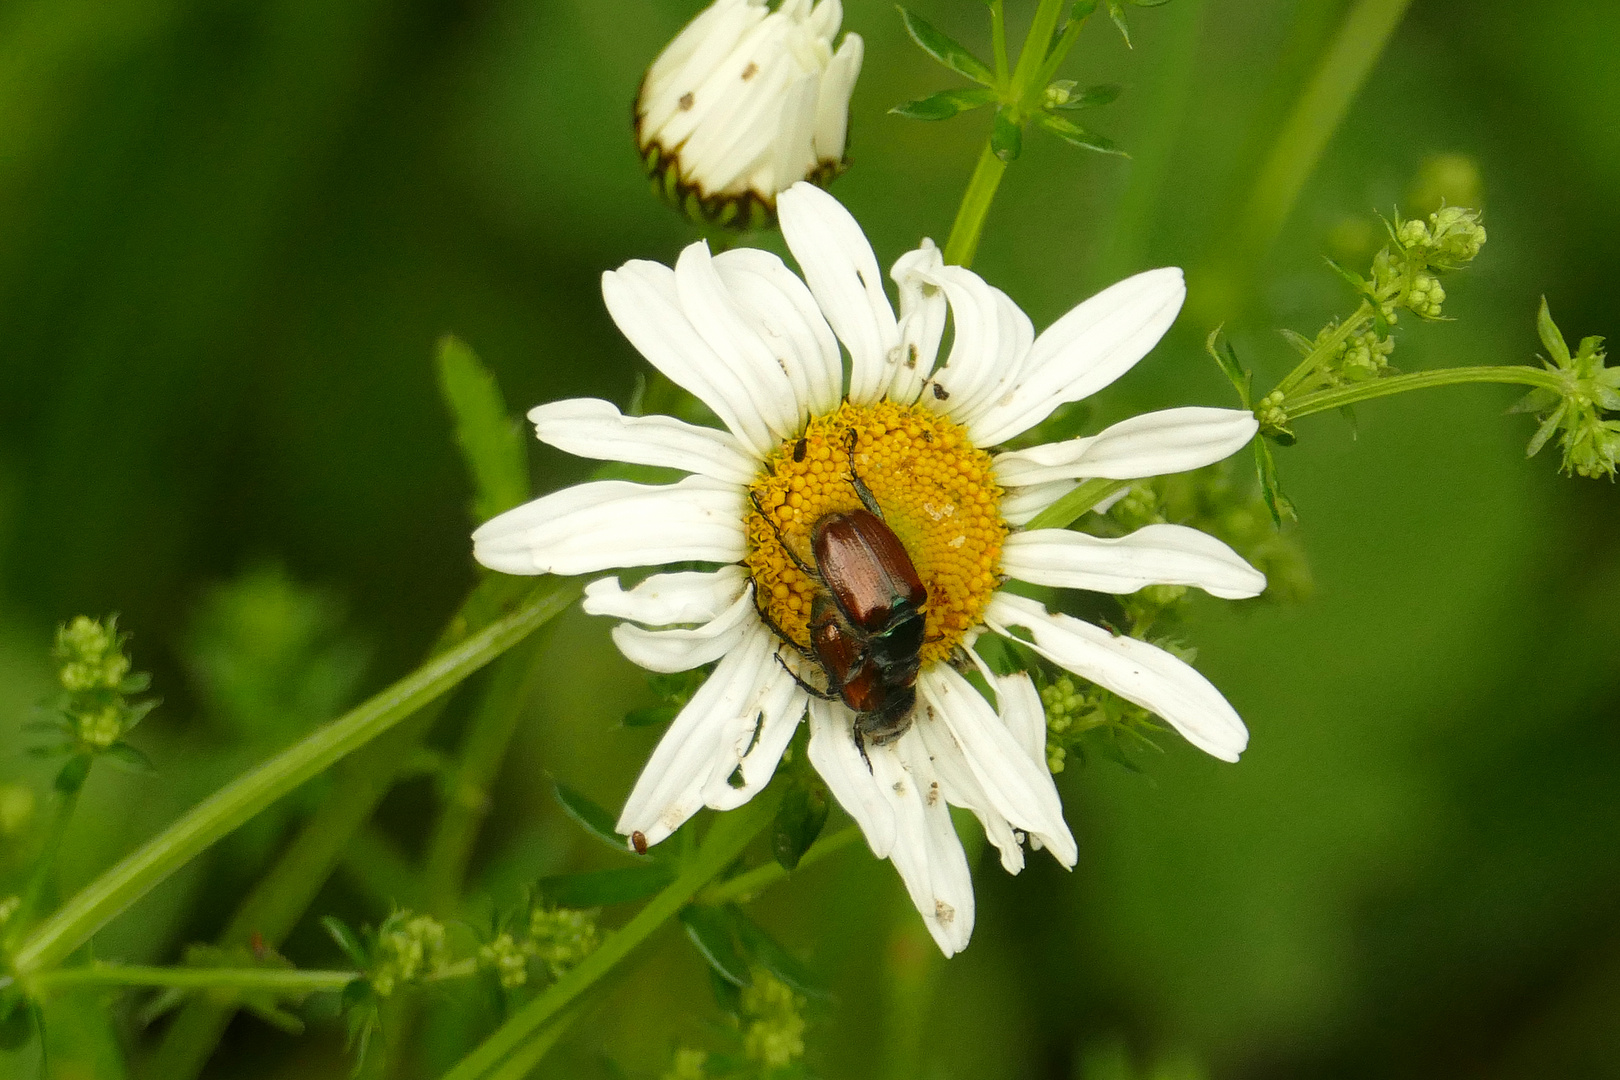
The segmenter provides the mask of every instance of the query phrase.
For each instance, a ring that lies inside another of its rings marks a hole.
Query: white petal
[[[768,783],[806,711],[807,694],[781,664],[774,664],[774,671],[761,688],[756,704],[757,713],[740,725],[710,773],[703,792],[706,805],[717,810],[733,809],[746,803]],[[733,785],[733,777],[740,773],[741,783]]]
[[[812,414],[825,414],[834,411],[842,394],[843,368],[838,342],[807,287],[775,254],[754,248],[736,248],[714,257],[714,265],[736,304],[739,313],[773,353]]]
[[[851,96],[862,65],[865,44],[858,34],[848,33],[822,75],[816,110],[814,146],[817,159],[822,162],[841,162],[844,156]],[[823,6],[828,6],[828,0],[823,0]]]
[[[1021,838],[995,806],[974,775],[959,744],[944,721],[925,708],[913,723],[929,754],[944,795],[950,804],[971,810],[979,820],[988,840],[999,850],[1003,869],[1010,874],[1020,873],[1025,863]]]
[[[784,238],[803,271],[805,279],[820,308],[851,356],[850,400],[863,405],[877,400],[885,390],[889,353],[899,347],[898,325],[884,293],[878,264],[870,246],[856,221],[832,196],[808,183],[797,183],[778,197],[778,216]]]
[[[901,314],[899,325],[901,342],[888,391],[889,397],[898,402],[909,403],[917,400],[927,377],[932,371],[947,320],[948,304],[944,292],[930,279],[943,265],[942,255],[931,240],[925,238],[918,248],[901,256],[891,268],[890,276],[898,288]]]
[[[1111,633],[1072,617],[1047,612],[1038,602],[998,592],[986,610],[986,622],[1000,634],[1017,638],[1060,667],[1108,689],[1164,718],[1194,745],[1222,760],[1236,761],[1247,744],[1247,731],[1234,709],[1204,676],[1171,654],[1145,642]],[[1011,626],[1028,630],[1029,639],[1008,633]]]
[[[651,575],[627,592],[615,576],[591,582],[586,586],[582,608],[588,614],[624,619],[655,626],[701,623],[714,619],[734,604],[747,585],[747,573],[741,566],[730,565],[711,572],[691,571]]]
[[[1003,517],[1010,525],[1019,526],[1026,524],[1041,512],[1078,486],[1077,481],[1057,481],[1052,483],[1007,489],[1000,503],[1000,509]]]
[[[1047,770],[1046,743],[1046,720],[1045,711],[1038,692],[1031,677],[1024,671],[1005,676],[995,676],[992,683],[997,695],[997,711],[1017,742],[1037,765],[1040,769]]]
[[[890,858],[935,941],[947,957],[965,948],[971,935],[975,915],[971,876],[963,850],[951,822],[948,808],[919,732],[912,730],[890,744],[869,748],[872,777],[896,816],[896,838]]]
[[[734,50],[748,32],[760,23],[768,13],[763,0],[718,0],[689,23],[670,43],[649,68],[638,98],[638,110],[642,119],[643,146],[679,109],[679,100],[683,94],[696,88],[719,63]]]
[[[1059,405],[1087,397],[1115,380],[1148,353],[1173,323],[1186,294],[1181,270],[1170,268],[1141,273],[1107,289],[1077,306],[1041,334],[1035,341],[1015,381],[967,425],[976,446],[995,446],[1039,423]]]
[[[1062,814],[1061,802],[1047,767],[1033,761],[1003,721],[965,678],[946,665],[937,665],[917,680],[921,698],[950,729],[962,749],[971,770],[996,810],[1014,826],[1040,838],[1064,866],[1072,866],[1077,858],[1077,847]]]
[[[749,390],[715,354],[682,311],[673,270],[658,263],[634,259],[617,270],[603,273],[602,292],[609,313],[625,336],[650,363],[672,381],[704,402],[746,446],[761,458],[780,443],[756,408]]]
[[[812,698],[808,704],[810,731],[809,758],[837,801],[860,827],[873,854],[879,858],[888,858],[895,844],[896,824],[894,812],[854,743],[851,712],[841,704]]]
[[[955,417],[970,415],[975,404],[998,382],[1000,375],[1018,362],[1016,354],[1017,336],[1014,326],[1002,327],[1002,307],[996,291],[971,271],[955,266],[942,266],[929,275],[929,281],[943,290],[949,303],[954,328],[952,349],[944,365],[934,371],[929,382],[937,389],[923,395],[924,404]]]
[[[583,398],[551,402],[532,409],[527,416],[535,426],[537,437],[543,442],[580,457],[680,469],[737,485],[752,482],[759,469],[758,459],[730,433],[692,425],[668,416],[623,416],[614,404],[599,399]]]
[[[615,827],[622,834],[643,833],[648,844],[656,844],[673,832],[703,805],[703,786],[718,761],[729,759],[738,731],[753,722],[762,690],[772,682],[777,665],[772,657],[772,634],[761,625],[724,658],[673,722],[644,768]]]
[[[760,177],[761,182],[754,185],[755,190],[775,192],[811,175],[818,168],[814,140],[820,79],[816,73],[806,72],[791,82],[783,92],[776,132],[768,157],[770,178]]]
[[[1095,436],[1045,444],[995,457],[996,479],[1005,486],[1025,486],[1079,478],[1132,479],[1173,474],[1213,464],[1246,446],[1259,426],[1249,411],[1203,407],[1185,407],[1143,414],[1113,425]]]
[[[652,486],[619,481],[598,481],[569,487],[518,507],[483,524],[473,533],[474,556],[482,565],[507,573],[575,575],[619,568],[681,562],[737,562],[745,553],[742,492],[738,487],[696,475],[668,486]]]
[[[642,668],[663,673],[686,671],[714,661],[731,651],[760,624],[754,605],[752,591],[746,588],[727,609],[702,626],[690,629],[649,630],[631,623],[617,624],[612,631],[612,639],[625,657]]]
[[[1130,593],[1155,584],[1195,586],[1223,599],[1241,599],[1259,595],[1266,587],[1266,578],[1223,542],[1198,530],[1173,524],[1154,524],[1119,538],[1105,539],[1065,529],[1046,529],[1009,534],[1002,549],[1003,570],[1009,577],[1035,584],[1112,593]]]

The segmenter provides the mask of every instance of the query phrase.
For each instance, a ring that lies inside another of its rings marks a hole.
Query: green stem
[[[1013,102],[1022,103],[1047,59],[1049,46],[1067,0],[1041,0],[1021,50],[1012,78],[1009,97]]]
[[[1072,19],[1065,25],[1062,34],[1028,86],[1024,88],[1023,96],[1019,100],[1021,105],[1032,110],[1038,106],[1047,86],[1055,76],[1064,59],[1077,41],[1087,19]]]
[[[789,872],[773,860],[706,889],[699,897],[699,902],[708,905],[717,905],[745,899],[758,893],[789,876]],[[831,835],[823,838],[806,851],[794,872],[799,872],[862,839],[859,827],[851,824]]]
[[[1005,92],[1008,83],[1009,71],[1004,5],[1004,0],[991,0],[992,36],[997,89]]]
[[[692,860],[670,885],[648,902],[627,924],[607,937],[596,951],[506,1021],[500,1028],[449,1071],[441,1080],[487,1080],[516,1055],[529,1061],[531,1040],[554,1037],[545,1026],[626,958],[695,896],[705,885],[734,861],[773,818],[776,800],[767,791],[740,808],[718,815]]]
[[[1262,166],[1241,221],[1240,241],[1251,258],[1258,258],[1270,249],[1327,145],[1382,54],[1412,0],[1357,0],[1345,17]]]
[[[1330,337],[1315,347],[1301,361],[1274,389],[1282,391],[1285,396],[1294,392],[1300,384],[1337,354],[1338,348],[1354,334],[1358,332],[1372,313],[1371,304],[1364,299],[1361,304],[1351,316],[1338,326]]]
[[[966,267],[972,265],[989,210],[1007,166],[995,153],[987,140],[961,202],[947,242],[943,257],[946,263]]]
[[[15,971],[24,976],[56,965],[120,913],[209,846],[288,793],[385,732],[455,686],[571,604],[576,590],[546,584],[535,588],[523,606],[330,723],[224,787],[85,887],[28,937],[12,958]]]
[[[55,865],[82,788],[82,781],[65,790],[59,790],[55,813],[38,861],[28,882],[19,909],[12,915],[12,925],[18,932],[27,928],[45,901],[49,891]]]
[[[40,994],[67,987],[94,986],[161,987],[183,989],[242,990],[246,991],[267,990],[288,994],[297,994],[340,990],[362,975],[358,972],[331,970],[292,970],[249,968],[211,968],[132,966],[93,962],[87,966],[57,969],[38,973],[28,982],[31,993]]]
[[[422,890],[429,911],[444,919],[455,916],[472,848],[489,807],[490,789],[522,716],[523,706],[531,697],[541,673],[537,661],[543,638],[538,636],[501,659],[463,738],[459,761],[445,778],[444,803],[430,839],[425,857]]]
[[[349,855],[364,857],[367,848],[353,844],[386,794],[420,752],[422,743],[448,701],[443,695],[340,766],[327,799],[237,907],[218,939],[222,946],[244,945],[255,933],[270,945],[279,947],[292,932],[340,860]],[[235,1012],[234,1004],[199,997],[186,1004],[169,1026],[149,1063],[146,1075],[163,1080],[182,1080],[199,1074]],[[435,657],[462,644],[469,634],[491,625],[536,585],[521,578],[492,574],[471,593],[435,643],[430,655]],[[417,901],[415,871],[408,869],[383,903]]]
[[[1134,481],[1091,478],[1082,482],[1074,489],[1054,502],[1024,526],[1023,531],[1050,528],[1065,528],[1108,497],[1130,487]]]
[[[1408,391],[1452,385],[1491,383],[1526,385],[1561,392],[1565,389],[1564,380],[1557,372],[1526,366],[1482,366],[1449,368],[1390,377],[1359,384],[1309,393],[1283,405],[1290,421],[1314,414]]]

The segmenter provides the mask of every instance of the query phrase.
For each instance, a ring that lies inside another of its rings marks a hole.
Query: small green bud
[[[1447,206],[1434,213],[1430,219],[1433,236],[1430,259],[1431,264],[1442,269],[1454,269],[1462,267],[1478,256],[1487,239],[1486,229],[1479,223],[1479,211],[1465,207]]]
[[[1584,338],[1572,356],[1543,299],[1539,321],[1543,342],[1554,355],[1545,365],[1562,376],[1563,385],[1556,395],[1537,389],[1515,411],[1538,411],[1543,422],[1527,449],[1527,456],[1534,456],[1555,433],[1564,452],[1562,471],[1590,478],[1613,478],[1620,463],[1620,420],[1606,419],[1602,413],[1620,411],[1620,368],[1607,367],[1602,338],[1595,336]]]
[[[1431,242],[1431,236],[1428,227],[1423,221],[1413,219],[1403,222],[1397,230],[1396,237],[1398,243],[1404,248],[1426,248]]]
[[[1042,107],[1047,109],[1062,108],[1071,101],[1076,84],[1074,80],[1058,80],[1047,86],[1043,93]]]
[[[378,997],[389,997],[399,985],[407,984],[442,970],[450,963],[445,927],[439,921],[424,915],[413,915],[406,911],[398,911],[389,917],[378,931],[372,967],[367,977]]]
[[[1411,284],[1405,298],[1405,306],[1421,318],[1436,319],[1440,317],[1446,294],[1437,277],[1428,271],[1418,271],[1413,275]]]
[[[502,932],[491,942],[480,949],[478,958],[480,966],[495,973],[502,988],[511,990],[524,985],[527,981],[528,958],[517,945],[511,934]]]
[[[0,836],[9,838],[18,836],[26,829],[32,820],[36,805],[36,797],[32,788],[21,784],[0,785]]]
[[[58,629],[53,655],[59,662],[59,680],[64,689],[74,693],[98,689],[117,690],[129,673],[131,663],[121,650],[123,640],[116,630],[116,617],[108,619],[106,625],[82,615]]]
[[[704,1050],[682,1047],[676,1050],[670,1070],[664,1074],[663,1080],[706,1080],[707,1074],[706,1068],[709,1055]]]
[[[564,908],[537,907],[531,913],[527,948],[534,957],[546,966],[553,979],[559,978],[568,970],[580,963],[596,949],[600,942],[596,912]]]
[[[1287,426],[1289,417],[1284,406],[1284,392],[1279,389],[1270,392],[1256,405],[1254,412],[1263,432],[1270,435],[1289,434]]]

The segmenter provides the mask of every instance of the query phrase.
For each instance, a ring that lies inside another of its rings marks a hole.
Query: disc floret
[[[850,462],[877,499],[886,520],[911,557],[929,596],[925,611],[928,638],[920,656],[925,665],[947,658],[979,622],[1000,577],[1000,551],[1008,530],[999,510],[1001,490],[994,481],[990,455],[974,446],[961,426],[925,409],[886,401],[869,406],[846,403],[829,416],[813,418],[799,437],[788,440],[769,456],[751,489],[746,566],[756,586],[757,600],[765,617],[801,647],[809,644],[808,622],[818,585],[802,572],[783,548],[783,540],[808,562],[813,526],[829,513],[853,510],[861,505],[851,477]],[[754,504],[770,513],[776,528],[769,526]]]

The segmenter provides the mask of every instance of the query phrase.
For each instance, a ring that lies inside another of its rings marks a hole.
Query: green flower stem
[[[259,968],[154,967],[98,963],[39,972],[28,982],[31,993],[42,994],[68,987],[97,986],[158,987],[186,989],[273,991],[290,995],[340,990],[362,975],[358,972],[334,970],[294,970]]]
[[[544,1027],[532,1036],[524,1046],[510,1057],[490,1076],[488,1080],[527,1080],[537,1065],[567,1031],[573,1022],[582,1014],[588,1003],[587,999],[581,998],[558,1014]]]
[[[536,587],[520,607],[339,718],[225,786],[80,891],[27,938],[12,958],[15,971],[22,977],[58,965],[104,925],[209,846],[276,801],[445,693],[567,607],[577,590],[547,584]]]
[[[774,860],[703,890],[698,899],[701,904],[716,905],[747,898],[788,877],[790,873]],[[861,833],[857,825],[851,824],[831,835],[823,837],[803,855],[794,873],[801,871],[860,840]]]
[[[1322,57],[1259,172],[1247,206],[1243,214],[1239,234],[1251,258],[1262,257],[1276,239],[1325,148],[1378,61],[1411,0],[1356,0]]]
[[[718,815],[692,859],[671,884],[653,898],[625,925],[607,937],[596,951],[508,1019],[506,1023],[444,1075],[443,1080],[488,1080],[509,1075],[506,1065],[517,1059],[531,1064],[538,1060],[532,1047],[536,1040],[555,1041],[556,1035],[546,1026],[613,970],[741,854],[751,841],[771,823],[778,801],[768,790],[738,809]]]
[[[1291,394],[1308,378],[1336,354],[1339,347],[1362,328],[1371,317],[1373,309],[1368,301],[1364,300],[1351,316],[1338,326],[1330,337],[1317,346],[1274,388],[1281,391],[1285,396]]]
[[[1481,366],[1450,368],[1396,376],[1310,393],[1282,404],[1290,421],[1310,415],[1408,391],[1452,385],[1489,383],[1494,384],[1514,384],[1545,388],[1560,393],[1565,389],[1564,381],[1557,372],[1526,366]]]
[[[1009,89],[1011,101],[1021,103],[1033,87],[1039,85],[1037,78],[1047,59],[1049,46],[1064,8],[1070,0],[1041,0],[1021,50]]]
[[[1063,32],[1028,85],[1023,88],[1023,96],[1019,99],[1021,104],[1032,108],[1037,106],[1047,86],[1053,79],[1063,61],[1076,42],[1089,16],[1078,19],[1071,19],[1064,27]]]
[[[55,812],[40,855],[26,886],[20,906],[11,919],[12,934],[8,936],[7,947],[16,944],[11,939],[19,935],[30,926],[36,913],[41,909],[50,890],[57,859],[75,810],[82,787],[82,781],[64,790],[59,789]]]
[[[998,89],[1005,90],[1008,81],[1009,71],[1004,5],[1004,0],[990,0],[990,4],[995,72]]]
[[[1114,494],[1130,487],[1134,481],[1093,478],[1081,482],[1076,488],[1060,498],[1040,513],[1023,527],[1024,531],[1049,528],[1065,528],[1098,504]]]
[[[420,753],[422,742],[448,701],[443,695],[341,765],[327,799],[238,906],[217,941],[224,947],[246,944],[254,933],[277,948],[286,940],[340,860],[348,856],[364,858],[367,845],[355,845],[382,799]],[[200,1073],[235,1011],[234,1004],[201,997],[187,1003],[169,1026],[149,1065],[148,1075],[166,1080],[184,1080]],[[506,575],[491,575],[473,591],[439,637],[429,655],[438,656],[462,644],[470,634],[494,623],[527,593],[541,594],[549,587]],[[394,891],[383,903],[417,900],[416,872],[408,869],[401,881],[407,891]],[[568,586],[553,614],[566,606],[576,590]]]
[[[989,210],[1007,166],[994,152],[987,140],[961,202],[947,242],[943,256],[945,263],[966,267],[972,264]]]
[[[428,843],[422,888],[427,910],[443,919],[456,915],[471,850],[489,808],[489,791],[520,721],[523,708],[539,680],[538,654],[544,639],[538,635],[502,658],[463,738],[459,760],[445,778],[444,802]]]

